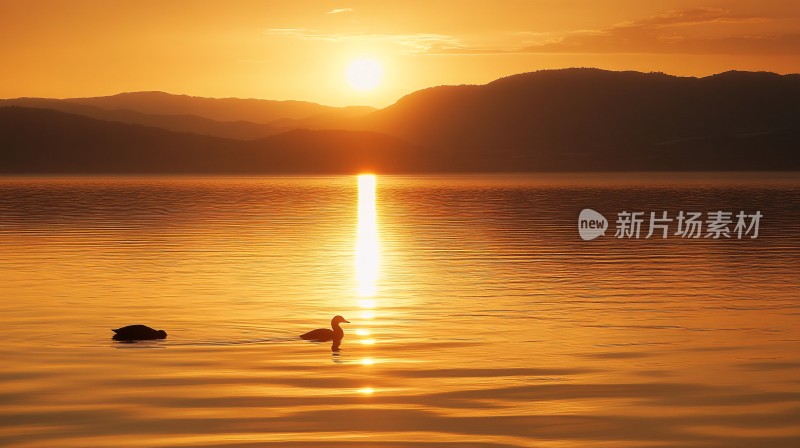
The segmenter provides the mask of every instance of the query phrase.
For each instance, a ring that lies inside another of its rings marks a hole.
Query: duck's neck
[[[342,339],[344,335],[343,329],[341,328],[339,323],[337,322],[332,324],[332,328],[334,333],[334,339]]]

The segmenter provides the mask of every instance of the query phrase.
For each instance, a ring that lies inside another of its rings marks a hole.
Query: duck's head
[[[350,323],[350,322],[346,320],[346,319],[339,315],[335,315],[331,321],[331,327],[336,326],[341,323]]]
[[[162,330],[158,330],[157,333],[157,334],[160,339],[164,339],[168,336],[167,335],[166,331]]]

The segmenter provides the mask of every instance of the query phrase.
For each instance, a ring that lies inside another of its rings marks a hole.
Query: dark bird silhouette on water
[[[163,330],[157,330],[145,325],[131,325],[111,330],[115,333],[112,339],[119,341],[152,340],[160,339],[164,339],[167,337],[167,333]]]
[[[336,315],[331,321],[331,329],[324,328],[316,329],[300,335],[300,338],[311,341],[320,342],[334,341],[338,346],[344,336],[344,332],[340,326],[340,323],[351,323],[340,315]]]

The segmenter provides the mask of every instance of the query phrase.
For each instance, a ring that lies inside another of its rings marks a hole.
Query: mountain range
[[[541,71],[505,77],[484,85],[439,86],[411,93],[388,107],[378,110],[366,107],[337,108],[308,102],[202,98],[156,92],[127,93],[106,97],[67,99],[24,98],[0,100],[0,174],[169,173],[194,174],[338,173],[372,170],[383,173],[412,172],[496,172],[659,170],[800,170],[800,76],[758,72],[727,72],[701,78],[672,76],[660,73],[616,72],[585,68]]]

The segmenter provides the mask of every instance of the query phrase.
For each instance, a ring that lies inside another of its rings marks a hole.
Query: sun
[[[383,73],[382,67],[379,61],[369,58],[362,58],[354,60],[350,63],[347,69],[347,80],[352,88],[361,91],[369,91],[375,89],[380,83]]]

